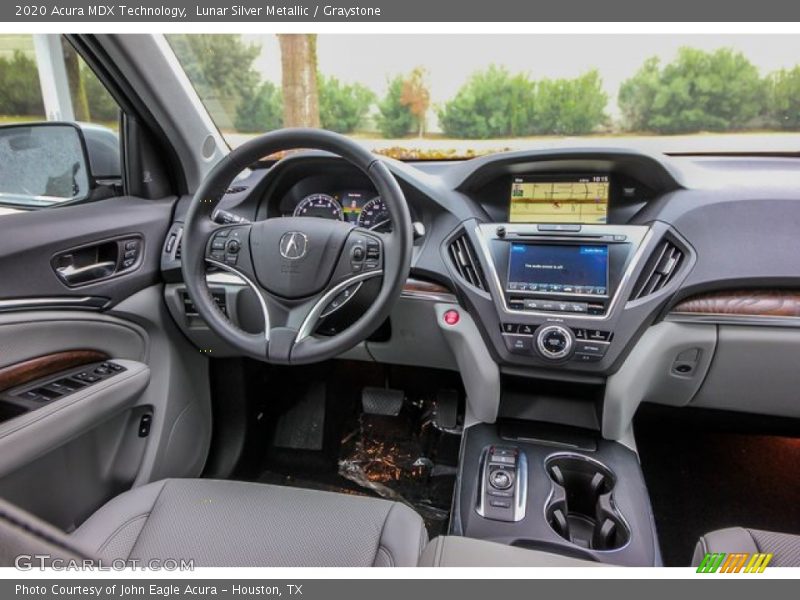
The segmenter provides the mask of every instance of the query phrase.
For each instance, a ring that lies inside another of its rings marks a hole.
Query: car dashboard
[[[764,157],[671,157],[618,148],[587,147],[502,153],[465,161],[410,163],[384,159],[404,191],[416,230],[410,278],[397,308],[383,328],[348,354],[352,358],[464,370],[434,332],[447,326],[433,304],[452,306],[473,323],[485,357],[503,375],[603,384],[622,370],[633,349],[661,323],[706,325],[715,331],[692,344],[701,329],[691,329],[683,345],[670,334],[657,349],[669,348],[662,378],[673,378],[685,388],[673,402],[689,402],[697,393],[725,328],[719,325],[796,327],[798,314],[780,317],[752,307],[741,311],[742,299],[769,296],[778,303],[800,285],[795,259],[800,211],[797,189],[784,183],[798,179],[794,160]],[[306,151],[246,172],[234,183],[218,208],[247,220],[301,216],[339,219],[368,229],[391,230],[391,217],[364,175],[336,156]],[[202,326],[180,286],[180,230],[188,199],[180,204],[162,256],[162,269],[168,284],[167,301],[174,318],[197,346],[213,348],[220,356],[232,352]],[[247,331],[260,326],[246,288],[233,282],[229,273],[208,273],[220,306]],[[360,314],[357,301],[334,322],[323,323],[317,334],[334,333]],[[719,294],[737,297],[739,309],[732,315]],[[658,385],[671,382],[653,382],[656,397],[663,392]],[[703,301],[709,296],[717,297],[716,305]]]

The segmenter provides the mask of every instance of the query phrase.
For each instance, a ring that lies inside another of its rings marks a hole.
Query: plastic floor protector
[[[440,437],[454,435],[438,430],[423,408],[421,420],[414,418],[414,413],[422,407],[406,408],[396,417],[364,414],[360,415],[358,427],[347,435],[343,441],[341,458],[339,462],[339,474],[354,483],[384,498],[406,503],[422,515],[432,537],[446,531],[456,474],[456,467],[448,464],[437,464]]]

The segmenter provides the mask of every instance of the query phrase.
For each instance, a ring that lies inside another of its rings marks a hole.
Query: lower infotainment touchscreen
[[[608,285],[608,245],[571,245],[512,243],[510,247],[507,291],[606,296]]]

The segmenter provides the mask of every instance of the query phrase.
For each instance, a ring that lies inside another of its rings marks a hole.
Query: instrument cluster
[[[377,231],[389,231],[391,227],[391,221],[388,209],[383,200],[372,192],[361,190],[345,190],[340,192],[330,193],[315,192],[307,195],[299,200],[292,211],[290,216],[301,217],[312,217],[334,219],[353,224],[366,229]]]

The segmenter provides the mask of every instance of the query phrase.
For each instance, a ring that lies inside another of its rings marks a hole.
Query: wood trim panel
[[[0,369],[0,392],[71,368],[109,359],[106,354],[98,351],[90,350],[73,350],[50,354],[30,359]]]
[[[788,290],[733,290],[735,291],[715,292],[698,295],[687,299],[672,308],[672,313],[703,315],[729,315],[755,317],[800,317],[800,291]]]
[[[409,293],[440,294],[447,294],[452,295],[453,293],[450,289],[440,284],[433,282],[414,279],[408,279],[403,286],[403,292]]]

